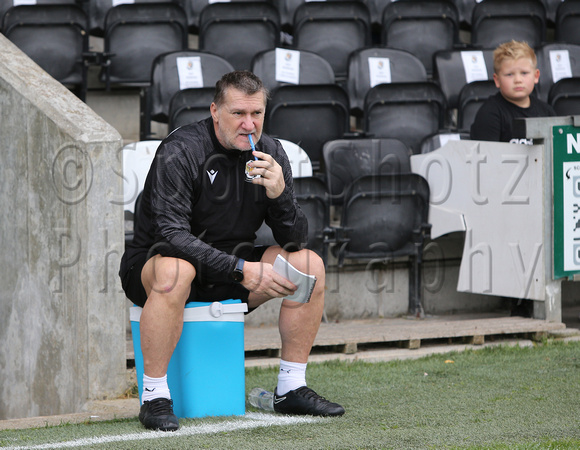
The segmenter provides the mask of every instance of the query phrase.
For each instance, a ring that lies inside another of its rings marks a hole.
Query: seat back
[[[443,128],[446,111],[446,102],[443,93],[437,84],[433,82],[416,83],[380,84],[370,89],[365,99],[364,114],[364,131],[369,137],[394,138],[401,140],[415,153],[419,153],[421,141],[427,136]]]
[[[361,177],[353,182],[346,196],[341,219],[341,226],[347,229],[348,241],[339,247],[339,264],[346,258],[364,259],[389,258],[406,255],[417,255],[422,249],[423,236],[421,231],[428,222],[429,200],[429,185],[422,176],[412,173],[386,175],[374,175]]]
[[[294,39],[293,44],[294,48],[301,50],[307,50],[317,53],[329,62],[333,69],[337,80],[345,80],[347,75],[348,55],[354,50],[371,45],[371,31],[370,14],[365,4],[359,1],[333,1],[331,2],[305,2],[296,9],[293,24]]]
[[[368,47],[353,51],[350,55],[348,61],[348,73],[346,86],[349,94],[351,112],[358,116],[362,115],[365,97],[369,89],[380,83],[417,82],[427,81],[427,74],[423,63],[415,56],[407,51],[382,47]]]
[[[565,78],[560,80],[552,86],[549,96],[549,103],[555,110],[557,115],[562,116],[575,116],[580,115],[580,78],[576,77],[572,78]]]
[[[213,100],[215,93],[215,87],[204,87],[200,88],[192,88],[177,91],[170,100],[168,115],[168,131],[170,132],[182,126],[202,120],[210,116],[210,106]]]
[[[110,83],[129,86],[148,86],[151,81],[151,69],[154,59],[160,54],[187,49],[188,41],[187,19],[184,11],[177,3],[145,3],[121,4],[112,8],[108,11],[105,19],[104,42],[104,51],[111,54],[110,61],[101,74],[101,80],[106,82],[108,87]]]
[[[434,56],[434,76],[441,88],[446,98],[448,109],[456,109],[459,105],[459,94],[461,90],[465,85],[474,81],[487,80],[493,79],[493,49],[475,50],[477,49],[470,49],[468,50],[445,50],[437,52]]]
[[[580,2],[576,1],[565,1],[560,4],[557,9],[555,21],[555,40],[559,42],[563,42],[571,44],[580,44]]]
[[[88,50],[88,18],[81,8],[73,4],[39,4],[37,5],[23,5],[12,7],[5,13],[2,24],[3,34],[50,75],[62,84],[74,87],[77,91],[77,95],[84,101],[86,93],[87,77],[87,69],[83,60],[84,55]]]
[[[249,2],[212,3],[203,8],[200,15],[199,30],[199,49],[219,55],[229,61],[235,69],[244,70],[250,70],[253,57],[260,51],[277,47],[280,41],[280,22],[279,13],[273,5],[264,1]]]
[[[264,128],[266,133],[274,137],[285,139],[297,144],[305,150],[312,162],[313,169],[316,171],[320,169],[322,156],[322,147],[326,141],[342,138],[349,130],[350,120],[348,95],[344,89],[335,84],[326,84],[324,85],[286,85],[276,88],[272,93],[267,107]]]
[[[493,80],[485,80],[470,83],[464,86],[459,95],[458,106],[458,118],[457,129],[469,132],[479,109],[484,102],[492,95],[495,95],[498,91]]]
[[[411,172],[410,157],[410,150],[402,141],[395,139],[341,139],[327,142],[324,146],[323,151],[326,179],[331,203],[341,205],[344,201],[345,196],[353,182],[363,176],[370,175],[405,173]]]
[[[536,49],[537,65],[540,70],[540,77],[539,82],[536,86],[536,91],[539,98],[547,103],[550,90],[554,83],[563,78],[580,76],[580,44],[556,43],[551,43],[541,46]]]
[[[272,90],[284,84],[330,84],[335,83],[334,71],[328,62],[318,54],[304,50],[295,50],[279,48],[265,50],[255,55],[252,62],[251,71],[260,78],[268,90]]]
[[[82,3],[86,1],[86,9],[88,12],[90,27],[90,33],[95,36],[102,37],[104,36],[105,22],[106,15],[108,11],[119,3],[114,0],[71,0],[77,3]],[[155,3],[174,2],[174,0],[133,0],[132,3]],[[57,2],[61,0],[53,0]]]
[[[150,86],[147,90],[149,98],[149,112],[151,119],[161,122],[168,122],[169,100],[181,89],[215,87],[216,82],[225,74],[234,70],[232,65],[222,57],[207,52],[192,50],[170,52],[157,56],[152,64]]]
[[[526,41],[533,49],[546,41],[546,10],[541,0],[486,0],[475,5],[473,9],[472,20],[472,35],[471,44],[486,48],[495,48],[502,43],[513,40]]]
[[[456,6],[449,0],[425,1],[417,1],[401,1],[390,3],[383,9],[381,44],[385,46],[406,50],[418,57],[426,68],[428,74],[431,75],[433,68],[433,55],[438,51],[446,49],[452,49],[454,45],[459,44],[459,13]]]

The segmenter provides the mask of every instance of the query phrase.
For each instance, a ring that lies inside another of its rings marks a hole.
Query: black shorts
[[[222,283],[218,283],[210,285],[202,283],[197,276],[192,283],[191,291],[187,303],[192,302],[209,302],[233,299],[239,299],[246,304],[248,300],[249,291],[240,284],[235,282]],[[144,252],[131,257],[131,266],[124,275],[122,279],[122,286],[127,297],[137,306],[143,307],[147,299],[147,295],[141,281],[141,272],[150,255],[148,252]],[[259,262],[268,247],[258,245],[246,259],[248,261]]]

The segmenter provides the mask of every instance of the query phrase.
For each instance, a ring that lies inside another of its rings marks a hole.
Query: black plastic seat
[[[537,65],[540,70],[540,78],[535,90],[540,99],[547,102],[550,90],[554,83],[554,75],[556,75],[556,81],[566,74],[559,72],[569,65],[571,72],[565,75],[576,77],[580,76],[580,44],[557,43],[546,44],[535,49],[537,60]]]
[[[546,10],[541,0],[486,0],[475,5],[472,15],[472,35],[471,44],[485,48],[495,48],[502,43],[513,40],[526,41],[533,49],[546,41]]]
[[[250,70],[253,57],[259,52],[279,46],[280,38],[280,20],[278,11],[273,5],[265,1],[243,2],[236,2],[208,4],[200,13],[199,26],[199,49],[219,55],[229,61],[236,70]]]
[[[154,59],[160,54],[187,49],[188,41],[187,19],[184,10],[176,3],[134,3],[115,6],[108,11],[105,19],[104,42],[104,49],[107,61],[100,75],[101,81],[105,82],[108,90],[112,84],[141,87],[149,85],[151,78],[151,69]]]
[[[555,109],[557,116],[575,116],[580,115],[580,77],[575,77],[571,78],[564,78],[555,83],[550,90],[548,102]]]
[[[337,81],[345,80],[347,75],[348,56],[353,51],[360,48],[371,46],[371,31],[370,14],[365,4],[357,1],[332,1],[330,2],[307,2],[300,5],[296,10],[293,23],[294,37],[293,47],[300,50],[307,50],[317,53],[328,61],[333,68]]]
[[[284,84],[294,84],[284,80],[277,79],[277,54],[281,52],[284,61],[290,61],[292,58],[299,57],[298,84],[331,84],[335,83],[335,77],[333,69],[328,62],[318,54],[304,50],[295,50],[280,48],[276,48],[263,51],[255,55],[253,59],[251,71],[260,78],[268,90],[272,90]]]
[[[424,240],[429,235],[430,227],[428,222],[429,202],[429,185],[422,176],[412,173],[402,173],[393,175],[374,175],[361,177],[353,182],[345,198],[341,219],[341,226],[337,233],[337,253],[339,267],[343,266],[345,259],[369,261],[368,269],[372,270],[375,264],[381,264],[402,257],[408,258],[409,270],[409,313],[415,316],[423,316],[421,300],[421,271]]]
[[[323,148],[323,153],[326,178],[331,204],[338,205],[343,204],[345,196],[353,182],[362,176],[371,175],[406,173],[411,172],[410,158],[411,154],[410,149],[402,141],[395,139],[340,139],[327,142]]]
[[[459,95],[458,106],[458,118],[457,129],[469,132],[479,109],[484,102],[492,95],[496,94],[498,90],[493,80],[486,80],[484,81],[475,81],[464,86]]]
[[[443,128],[447,111],[445,98],[439,86],[433,82],[425,82],[421,83],[410,83],[380,84],[370,89],[365,99],[364,116],[364,132],[368,137],[393,138],[399,139],[412,149],[413,153],[419,153],[421,141],[427,136]]]
[[[222,57],[206,52],[194,50],[185,50],[181,51],[170,52],[159,55],[153,61],[150,72],[151,76],[150,83],[142,97],[141,112],[141,140],[146,139],[150,133],[150,120],[168,124],[169,116],[169,105],[172,98],[179,90],[191,88],[215,88],[215,84],[224,74],[234,70],[232,65]]]
[[[201,120],[210,116],[210,106],[213,100],[215,93],[215,87],[206,87],[202,88],[194,88],[181,90],[176,92],[171,99],[169,104],[168,123],[168,131],[170,132],[181,126]]]
[[[481,77],[486,76],[486,80],[492,80],[494,71],[493,62],[493,49],[486,49],[482,50],[472,49],[458,50],[445,50],[437,52],[434,56],[434,77],[440,86],[446,98],[448,109],[456,109],[459,105],[459,95],[462,88],[470,82],[479,80],[472,80],[468,81],[463,58],[475,59],[479,63],[484,62],[486,69],[486,74],[480,73]]]
[[[111,0],[78,0],[77,3],[82,4],[89,16],[90,30],[90,34],[99,37],[104,37],[105,21],[106,15],[110,9],[117,5],[118,3]],[[135,0],[131,3],[162,3],[169,2],[167,3],[175,2],[174,0]],[[53,0],[57,2],[61,0]]]
[[[429,76],[433,70],[433,56],[437,51],[454,48],[459,42],[459,13],[455,4],[448,0],[432,1],[399,1],[388,4],[383,10],[381,44],[385,46],[406,50],[418,57],[426,68]]]
[[[373,85],[371,78],[371,63],[375,65],[378,72],[384,70],[384,66],[387,60],[389,64],[390,83],[407,82],[422,82],[428,79],[425,67],[421,61],[414,55],[406,51],[391,48],[381,47],[369,47],[353,51],[350,55],[348,62],[348,75],[346,84],[350,102],[351,109],[351,113],[356,116],[361,116],[363,112],[365,96]]]
[[[4,15],[2,24],[3,34],[50,75],[64,85],[71,88],[81,100],[85,101],[87,86],[87,67],[90,56],[88,52],[89,45],[88,40],[89,24],[87,14],[79,7],[72,4],[39,4],[37,5],[21,5],[10,8]]]
[[[348,95],[344,89],[335,84],[326,84],[324,85],[286,85],[276,88],[272,93],[267,107],[264,128],[266,133],[274,137],[285,139],[297,144],[305,150],[312,162],[313,170],[317,171],[321,169],[322,149],[325,142],[343,137],[349,132],[350,120]]]
[[[566,0],[559,5],[557,9],[555,21],[555,40],[559,42],[574,44],[580,44],[580,0]]]

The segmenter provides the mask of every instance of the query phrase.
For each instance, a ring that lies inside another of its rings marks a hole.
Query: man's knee
[[[156,255],[147,262],[144,267],[142,273],[142,282],[148,294],[152,291],[163,294],[167,294],[173,292],[189,291],[192,282],[196,274],[195,268],[188,262],[182,259]]]

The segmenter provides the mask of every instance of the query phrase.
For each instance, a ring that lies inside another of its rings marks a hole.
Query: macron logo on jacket
[[[217,173],[219,172],[212,169],[205,172],[207,172],[211,184],[213,184],[214,181],[217,175]]]

